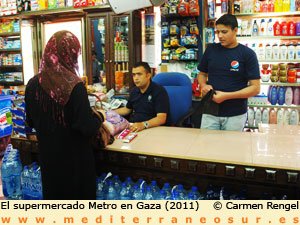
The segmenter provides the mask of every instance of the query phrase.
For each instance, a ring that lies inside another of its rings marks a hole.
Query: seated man
[[[149,63],[141,62],[136,64],[133,68],[132,72],[133,76],[133,80],[136,86],[132,90],[130,94],[128,102],[126,106],[115,110],[118,113],[123,116],[131,114],[129,120],[134,123],[130,128],[131,131],[136,132],[141,131],[146,128],[154,127],[162,125],[166,123],[167,119],[167,115],[169,112],[169,100],[168,95],[165,89],[161,86],[151,81],[151,70],[148,64]]]

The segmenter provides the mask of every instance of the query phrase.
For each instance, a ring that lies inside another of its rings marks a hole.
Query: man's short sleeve
[[[160,113],[168,113],[169,111],[169,98],[167,92],[164,87],[162,87],[161,85],[160,90],[156,96],[155,103],[155,111],[157,114]]]
[[[259,65],[257,57],[254,51],[250,49],[248,49],[247,54],[246,62],[245,66],[245,70],[246,78],[247,80],[251,80],[260,79]]]

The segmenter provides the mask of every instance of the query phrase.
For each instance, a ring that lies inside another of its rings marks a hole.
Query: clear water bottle
[[[125,183],[127,184],[127,188],[129,189],[132,189],[134,185],[134,183],[131,178],[132,177],[127,177],[125,181]]]
[[[43,199],[42,188],[41,171],[39,166],[37,166],[33,168],[32,179],[31,178],[32,182],[30,183],[32,183],[31,188],[32,186],[31,192],[32,190],[33,198],[31,199],[36,200],[41,200]]]
[[[124,181],[121,185],[121,189],[119,194],[120,196],[120,200],[130,200],[132,199],[132,195],[131,192],[127,187],[127,183],[125,182]]]
[[[11,180],[11,177],[9,169],[9,163],[5,157],[4,158],[1,165],[1,177],[2,181],[3,193],[6,198],[6,199],[10,199],[10,198],[13,194],[13,188]]]
[[[169,183],[165,183],[162,189],[163,190],[166,192],[166,198],[168,199],[172,199],[171,188]]]
[[[152,189],[152,187],[151,186],[147,186],[144,199],[147,200],[154,200]]]
[[[113,184],[118,194],[120,192],[121,188],[121,186],[122,182],[120,180],[118,175],[115,175],[113,178]]]
[[[166,200],[167,196],[167,194],[165,190],[160,190],[160,192],[158,196],[157,200]]]
[[[107,200],[118,200],[119,198],[119,196],[115,188],[112,180],[109,180],[108,183],[108,185],[106,197]]]
[[[160,189],[158,186],[156,181],[154,180],[152,181],[150,186],[151,186],[154,199],[157,199],[159,197]]]
[[[98,177],[96,183],[96,200],[103,200],[105,199],[104,184],[102,181],[102,179]]]
[[[189,194],[191,194],[192,193],[194,197],[194,199],[189,199],[192,200],[199,200],[201,197],[201,195],[198,191],[196,186],[193,186],[190,191]]]
[[[206,200],[214,200],[214,188],[212,184],[210,184],[206,193]]]
[[[133,190],[132,199],[135,200],[143,200],[144,198],[144,193],[143,189],[139,189],[141,188],[137,185],[134,185]]]
[[[137,181],[136,185],[137,185],[144,190],[145,193],[146,189],[145,191],[146,187],[146,182],[142,179],[141,178]]]
[[[23,199],[25,200],[29,200],[31,199],[29,194],[30,190],[30,185],[31,179],[29,175],[29,168],[28,166],[24,166],[24,168],[21,174],[21,184],[23,195]]]
[[[180,195],[181,200],[184,199],[188,198],[187,197],[187,191],[185,190],[184,189],[182,184],[180,184],[177,186],[177,190],[179,193],[179,197]]]
[[[181,197],[179,191],[175,191],[175,189],[172,196],[172,200],[185,200],[185,199]]]
[[[14,192],[13,199],[19,200],[23,199],[22,191],[21,186],[21,179],[22,165],[19,154],[19,151],[17,150],[15,155],[12,161],[12,177],[11,177],[14,187]]]
[[[197,200],[195,195],[194,194],[190,192],[188,195],[187,200]]]

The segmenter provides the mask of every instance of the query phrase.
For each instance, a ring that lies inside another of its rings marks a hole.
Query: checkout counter
[[[227,131],[204,130],[191,128],[159,127],[143,130],[130,144],[118,139],[104,150],[95,149],[97,170],[98,174],[109,171],[120,176],[123,181],[129,175],[135,180],[142,178],[148,182],[155,180],[161,185],[165,182],[172,184],[182,184],[188,189],[195,184],[201,193],[205,192],[210,183],[219,187],[224,186],[230,187],[232,191],[238,192],[243,188],[247,188],[247,195],[249,199],[259,199],[265,191],[279,198],[285,194],[290,199],[300,199],[300,126],[260,125],[258,133]],[[37,142],[21,139],[12,138],[12,145],[19,149],[23,165],[25,165],[38,160]]]

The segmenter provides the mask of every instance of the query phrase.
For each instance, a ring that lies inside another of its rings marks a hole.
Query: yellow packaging
[[[48,0],[39,0],[39,4],[40,8],[38,9],[43,10],[44,10],[48,8]]]
[[[87,88],[88,82],[88,77],[87,76],[83,76],[82,78],[81,76],[81,79],[85,87]]]

